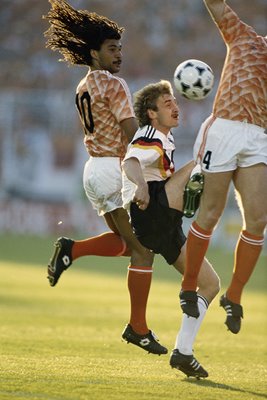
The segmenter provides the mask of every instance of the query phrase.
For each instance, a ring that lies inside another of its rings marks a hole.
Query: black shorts
[[[146,210],[140,210],[136,204],[137,203],[131,203],[130,209],[131,223],[136,236],[142,245],[157,254],[160,254],[164,257],[168,264],[173,264],[177,259],[180,254],[182,247],[186,241],[186,237],[183,232],[182,227],[182,222],[183,212],[170,208],[168,202],[165,190],[165,185],[167,180],[163,181],[154,181],[148,182],[150,198],[149,204]]]

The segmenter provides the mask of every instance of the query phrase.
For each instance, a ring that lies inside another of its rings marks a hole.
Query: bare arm
[[[129,118],[124,120],[120,123],[120,126],[123,131],[124,131],[128,139],[129,144],[130,143],[132,139],[138,128],[138,124],[136,119],[134,118]]]
[[[224,9],[226,2],[225,4],[225,0],[203,0],[205,5],[213,19],[217,22],[219,22],[223,14]]]
[[[139,208],[143,210],[147,208],[150,198],[148,190],[148,186],[144,178],[141,166],[139,160],[133,157],[128,159],[122,162],[122,167],[128,179],[133,182],[137,186],[134,197],[133,201],[136,202]]]

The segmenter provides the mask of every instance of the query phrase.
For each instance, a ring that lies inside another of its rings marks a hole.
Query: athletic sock
[[[113,232],[106,232],[101,235],[78,241],[74,241],[72,249],[72,259],[74,260],[80,257],[85,256],[93,255],[98,256],[119,256],[123,255],[127,250],[126,244],[122,238],[118,235]]]
[[[189,291],[196,290],[197,286],[197,281],[199,272],[205,255],[208,248],[209,242],[213,231],[207,231],[198,226],[198,224],[194,221],[190,227],[186,244],[186,266],[184,274],[182,281],[182,289],[185,291]]]
[[[150,289],[153,271],[152,266],[145,267],[129,265],[128,268],[128,288],[130,296],[131,310],[129,323],[135,332],[142,335],[147,334],[149,331],[146,321],[146,313],[147,301]]]
[[[183,314],[181,328],[177,335],[175,344],[175,348],[179,350],[179,352],[185,355],[193,355],[193,347],[196,336],[200,328],[202,322],[205,316],[208,306],[208,302],[204,296],[198,295],[198,306],[200,314],[199,318],[194,318]]]
[[[245,230],[241,232],[238,242],[236,246],[235,252],[234,269],[231,283],[226,293],[226,297],[231,301],[240,305],[242,292],[244,287],[248,281],[255,267],[260,254],[263,247],[264,241],[264,237],[251,234]]]

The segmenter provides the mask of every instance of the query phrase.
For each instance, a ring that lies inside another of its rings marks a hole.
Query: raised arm
[[[203,0],[205,5],[213,19],[217,22],[219,22],[223,14],[223,12],[226,2],[225,4],[225,0]]]

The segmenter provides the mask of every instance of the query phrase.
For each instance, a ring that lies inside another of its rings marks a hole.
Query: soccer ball
[[[212,69],[205,63],[199,60],[189,59],[179,64],[176,69],[174,73],[174,84],[179,93],[183,96],[189,99],[194,100],[200,100],[205,98],[210,93],[214,83],[214,75]]]

